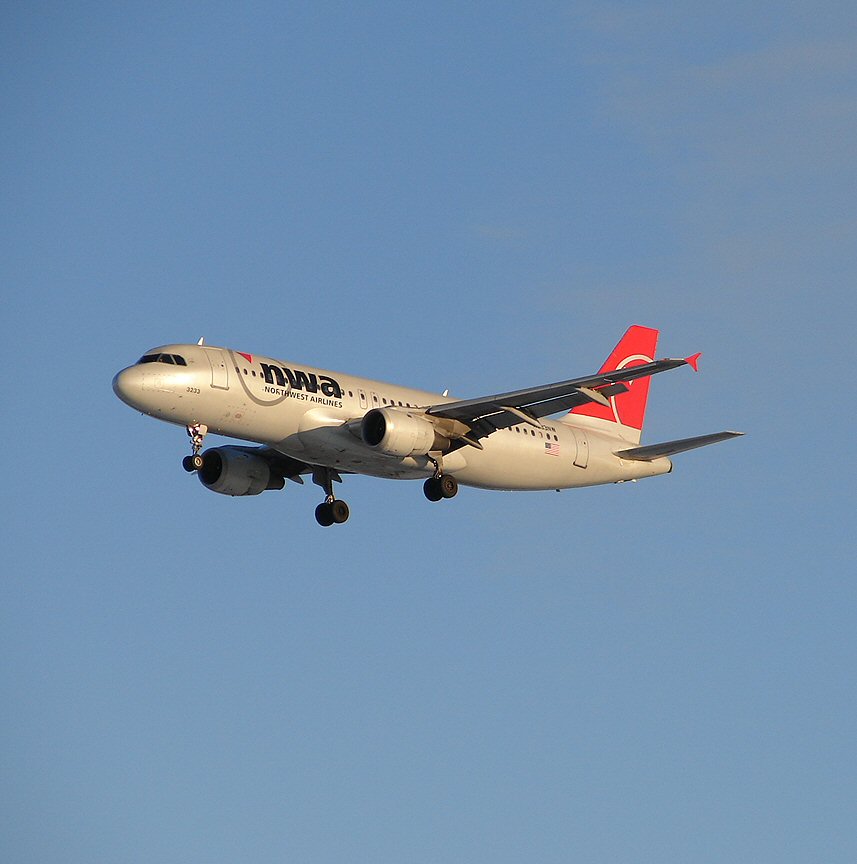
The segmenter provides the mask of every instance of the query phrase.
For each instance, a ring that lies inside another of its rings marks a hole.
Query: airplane
[[[651,375],[686,365],[697,371],[700,354],[678,359],[654,359],[659,330],[636,325],[629,328],[597,373],[556,383],[469,399],[458,399],[438,394],[206,344],[172,344],[153,348],[113,378],[113,391],[127,405],[149,416],[186,428],[192,451],[181,464],[209,490],[234,497],[282,489],[288,480],[302,484],[308,475],[326,494],[314,513],[318,523],[325,527],[346,522],[350,507],[334,493],[334,484],[350,473],[393,479],[422,479],[425,497],[434,502],[453,498],[461,485],[495,490],[556,490],[630,481],[672,472],[671,455],[739,436],[740,432],[726,431],[650,445],[640,445]],[[254,443],[257,447],[230,444],[201,451],[208,432]]]

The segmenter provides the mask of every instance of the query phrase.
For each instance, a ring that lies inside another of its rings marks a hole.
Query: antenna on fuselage
[[[204,345],[204,337],[200,337],[200,338],[197,344],[200,346]]]

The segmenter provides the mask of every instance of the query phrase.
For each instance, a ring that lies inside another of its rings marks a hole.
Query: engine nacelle
[[[418,455],[425,455],[432,451],[446,449],[450,444],[449,439],[442,436],[432,422],[423,416],[404,410],[390,407],[370,410],[363,418],[361,425],[361,437],[365,444],[379,450],[388,455],[403,457]]]
[[[204,461],[203,467],[198,473],[200,480],[205,487],[217,493],[233,496],[257,495],[269,489],[282,489],[285,484],[284,478],[272,474],[268,462],[252,453],[236,447],[225,446],[207,450],[202,454]]]

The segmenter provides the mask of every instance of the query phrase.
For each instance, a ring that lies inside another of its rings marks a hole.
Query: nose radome
[[[134,396],[139,395],[141,389],[138,371],[135,367],[129,367],[122,370],[115,375],[112,382],[112,386],[115,393],[123,402],[133,406],[133,402]]]

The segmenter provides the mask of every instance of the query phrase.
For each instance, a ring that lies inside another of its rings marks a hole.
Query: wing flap
[[[651,461],[666,456],[670,456],[682,452],[716,443],[736,437],[741,436],[745,433],[732,431],[724,431],[717,433],[694,437],[627,449],[618,451],[614,451],[616,455],[624,459],[636,461]]]

